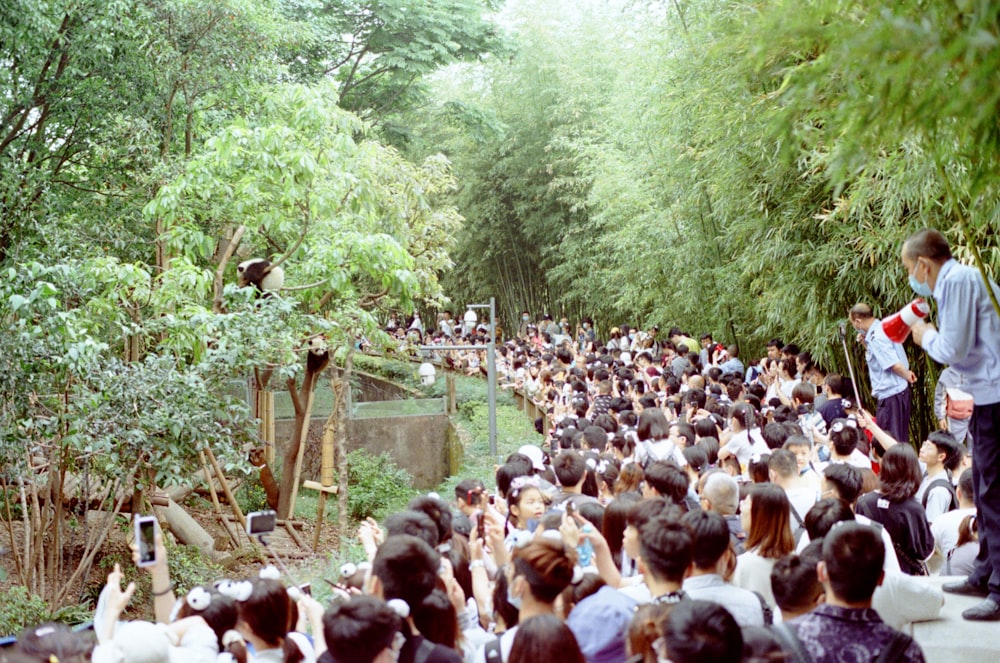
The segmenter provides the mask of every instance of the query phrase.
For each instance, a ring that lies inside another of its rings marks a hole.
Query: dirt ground
[[[66,605],[78,607],[70,621],[78,621],[85,616],[85,605],[89,602],[91,610],[115,562],[121,563],[126,581],[135,580],[138,588],[129,611],[132,618],[152,618],[148,575],[133,565],[129,543],[131,536],[130,514],[122,514],[81,581],[76,584]],[[244,578],[255,576],[263,565],[275,563],[273,555],[263,548],[252,542],[223,503],[230,531],[238,534],[239,546],[234,543],[225,526],[206,499],[190,499],[184,504],[185,510],[215,539],[216,563],[222,567],[219,577]],[[309,576],[324,563],[328,551],[336,551],[339,544],[335,521],[323,525],[317,554],[312,551],[315,521],[295,520],[289,523],[298,537],[293,538],[284,522],[279,522],[275,533],[267,538],[269,549],[276,553],[296,578]],[[12,523],[0,519],[0,592],[6,593],[12,586],[25,584],[18,571],[19,557],[13,550],[23,551],[24,522],[17,519]],[[170,560],[174,583],[181,587],[188,587],[199,582],[210,582],[216,571],[207,569],[199,552],[187,546]],[[62,548],[63,565],[54,579],[57,587],[63,586],[75,570],[82,554],[82,529],[77,518],[75,527],[68,528],[69,534]],[[169,539],[176,540],[167,523],[161,518],[160,523]],[[50,599],[53,579],[49,579],[46,591],[42,595],[46,600]],[[95,523],[99,514],[90,513],[90,523]]]

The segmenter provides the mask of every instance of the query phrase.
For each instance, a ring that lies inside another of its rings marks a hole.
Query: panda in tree
[[[239,286],[244,287],[252,285],[260,292],[266,294],[279,291],[283,287],[284,281],[284,272],[280,266],[274,265],[267,259],[255,258],[240,263],[237,268]]]

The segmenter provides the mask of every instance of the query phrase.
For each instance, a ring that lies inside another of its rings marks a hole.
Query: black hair
[[[420,511],[408,510],[394,513],[387,517],[384,524],[386,537],[403,534],[417,537],[432,547],[436,547],[438,543],[438,528],[427,514]]]
[[[826,481],[834,485],[840,499],[849,504],[854,504],[861,493],[863,486],[863,479],[861,473],[857,468],[846,463],[830,463],[823,471]]]
[[[672,427],[676,427],[679,435],[685,438],[686,442],[686,446],[690,446],[694,444],[696,440],[696,433],[694,428],[690,423],[679,421],[674,423]]]
[[[531,663],[556,660],[567,663],[587,663],[572,630],[555,615],[542,614],[527,619],[518,629],[507,658],[507,663]]]
[[[208,605],[200,610],[194,609],[186,599],[182,603],[177,616],[177,620],[192,616],[200,616],[212,628],[216,635],[220,651],[224,651],[222,640],[227,630],[235,629],[238,618],[238,606],[234,599],[221,593],[217,589],[205,586],[204,590],[209,594],[210,599]]]
[[[553,469],[561,485],[565,487],[575,486],[583,478],[584,474],[587,470],[586,462],[581,454],[572,450],[568,450],[562,452],[557,456],[553,465]]]
[[[686,447],[682,450],[682,454],[691,470],[700,475],[708,466],[708,455],[705,448],[698,444]]]
[[[847,419],[839,418],[831,421],[830,440],[837,454],[842,456],[846,456],[852,453],[857,447],[859,433],[856,427]]]
[[[282,648],[284,652],[283,660],[287,663],[297,663],[304,658],[296,643],[285,636],[294,628],[293,619],[293,605],[284,586],[279,580],[258,578],[251,581],[253,590],[247,600],[238,602],[239,618],[253,634],[266,644],[273,648]]]
[[[624,531],[628,523],[628,516],[636,504],[641,500],[641,496],[634,492],[626,492],[617,496],[609,503],[604,512],[602,533],[608,544],[612,559],[620,570],[621,560],[621,551],[623,543]]]
[[[637,436],[640,441],[665,439],[669,434],[669,423],[661,409],[655,408],[648,408],[643,410],[639,417],[637,432]]]
[[[597,451],[602,452],[606,446],[608,441],[607,436],[607,430],[598,426],[592,425],[585,428],[583,432],[583,437],[584,441],[589,448]]]
[[[696,409],[703,409],[707,401],[707,396],[704,389],[689,389],[684,395],[682,400],[685,405],[692,404]]]
[[[798,475],[798,469],[796,457],[792,452],[786,449],[775,449],[770,455],[767,463],[769,470],[773,471],[779,476],[783,478],[793,478]]]
[[[485,489],[483,482],[478,479],[470,478],[461,480],[457,485],[454,492],[456,500],[460,499],[470,504],[470,506],[475,506],[477,497],[476,494],[477,492],[480,496]],[[473,502],[468,502],[472,493],[472,497]]]
[[[773,450],[782,448],[789,435],[788,430],[780,424],[772,421],[764,426],[761,432],[762,437],[769,448]]]
[[[839,498],[827,498],[817,502],[809,509],[804,518],[804,525],[811,541],[823,539],[836,523],[855,520],[854,512],[848,504]]]
[[[689,529],[680,523],[660,514],[647,522],[639,529],[640,556],[651,575],[662,581],[680,582],[691,563],[693,552],[693,540]]]
[[[516,478],[524,476],[530,476],[534,473],[530,463],[527,468],[522,464],[508,462],[498,468],[495,475],[497,488],[500,495],[506,499],[509,493],[512,481]]]
[[[693,540],[693,562],[698,569],[712,569],[730,548],[730,534],[727,522],[720,514],[702,510],[690,512],[683,516],[682,523],[691,529]]]
[[[967,500],[971,500],[973,497],[974,483],[974,475],[971,468],[962,472],[959,478],[957,487],[962,491],[963,495]]]
[[[770,579],[776,605],[787,614],[806,612],[816,605],[816,599],[823,589],[818,579],[816,568],[817,564],[822,558],[822,540],[813,540],[798,554],[791,554],[777,561],[772,568]]]
[[[605,512],[605,507],[598,502],[594,501],[587,501],[580,504],[577,509],[581,517],[589,522],[599,531],[603,531],[603,523]]]
[[[676,604],[663,622],[661,627],[668,657],[674,663],[701,663],[707,661],[714,663],[742,663],[743,637],[739,626],[728,609],[715,602],[691,599]]]
[[[683,504],[684,500],[688,493],[690,483],[687,474],[671,462],[658,460],[649,464],[644,471],[644,479],[649,486],[670,502],[677,504]]]
[[[697,444],[705,450],[707,457],[709,466],[716,466],[718,463],[718,453],[720,449],[719,441],[714,435],[701,438]]]
[[[492,597],[492,602],[494,614],[503,620],[505,627],[509,629],[518,624],[519,618],[519,609],[513,606],[509,601],[508,587],[509,583],[507,575],[502,567],[496,577],[493,588]]]
[[[380,652],[391,645],[396,634],[402,628],[402,620],[384,601],[368,595],[356,595],[348,601],[330,607],[323,616],[323,634],[328,649],[336,661],[371,663]]]
[[[387,537],[377,551],[372,564],[372,575],[381,582],[385,599],[400,598],[408,604],[412,610],[420,604],[434,588],[441,557],[429,544],[419,538],[407,535],[396,535]]]
[[[437,533],[437,541],[435,546],[445,543],[451,539],[452,533],[452,513],[448,505],[438,498],[424,495],[414,498],[408,503],[408,509],[424,513],[434,522]]]
[[[713,417],[705,417],[694,422],[694,430],[697,438],[700,439],[706,437],[713,437],[717,435],[716,423]]]
[[[909,445],[897,444],[888,449],[882,459],[879,480],[879,489],[882,497],[892,502],[901,502],[914,496],[919,488],[922,481],[922,474],[916,452]]]
[[[935,445],[939,453],[945,453],[945,458],[942,465],[950,472],[954,472],[961,464],[963,457],[963,451],[961,446],[952,434],[946,431],[932,431],[926,439]]]
[[[856,523],[846,523],[831,530],[824,539],[822,556],[827,570],[830,587],[836,597],[849,603],[862,603],[870,600],[882,576],[885,554],[880,535],[874,528]]]
[[[411,613],[416,629],[429,641],[455,650],[459,634],[458,621],[456,610],[447,593],[439,586],[432,591]]]

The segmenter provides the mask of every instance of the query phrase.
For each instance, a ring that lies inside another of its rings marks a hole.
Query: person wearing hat
[[[958,507],[958,500],[951,478],[951,473],[957,469],[962,461],[963,453],[959,444],[951,434],[943,431],[931,432],[920,448],[918,456],[922,466],[926,467],[922,482],[915,497],[925,508],[928,522],[932,523],[940,515]]]

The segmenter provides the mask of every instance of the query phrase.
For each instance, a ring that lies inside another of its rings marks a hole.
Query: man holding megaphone
[[[914,234],[904,242],[901,256],[911,287],[919,297],[934,297],[938,305],[939,329],[921,320],[913,323],[911,330],[913,338],[935,361],[952,367],[960,376],[962,390],[972,395],[974,402],[970,431],[975,442],[972,449],[975,504],[977,508],[980,549],[973,572],[962,582],[944,584],[944,591],[983,597],[983,602],[963,612],[964,619],[982,621],[1000,621],[1000,317],[991,300],[988,288],[1000,299],[1000,288],[991,280],[987,281],[977,270],[954,261],[947,241],[941,233],[932,229],[923,229]]]
[[[850,309],[849,315],[852,326],[861,334],[865,346],[872,393],[877,402],[875,416],[880,427],[902,443],[908,443],[908,430],[911,413],[911,385],[917,378],[909,368],[908,360],[901,344],[893,341],[886,335],[882,321],[875,318],[871,306],[861,302]]]

